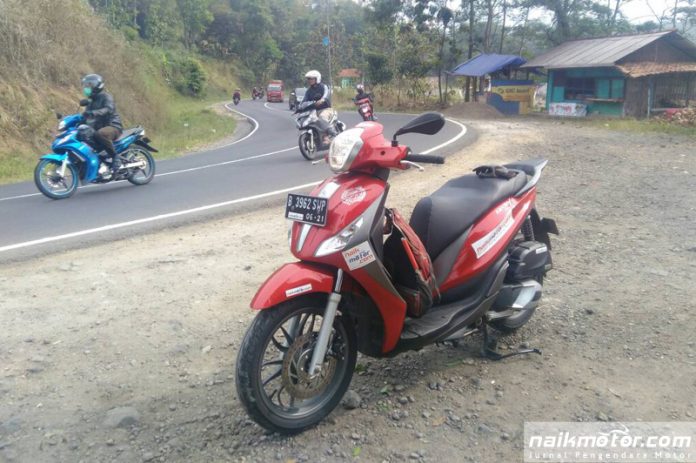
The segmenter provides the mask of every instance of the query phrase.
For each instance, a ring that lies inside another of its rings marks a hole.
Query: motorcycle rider
[[[370,100],[371,103],[373,100],[373,98],[371,93],[367,93],[365,92],[365,88],[363,84],[358,84],[356,87],[356,91],[357,93],[355,97],[354,96],[354,101],[358,101],[366,98]]]
[[[305,74],[306,81],[309,87],[306,92],[302,102],[313,101],[319,117],[328,123],[330,122],[335,113],[331,106],[329,91],[328,87],[321,82],[321,75],[319,71],[315,70],[311,70]],[[332,125],[328,125],[328,133],[331,138],[335,137],[337,133],[335,129]],[[328,143],[325,138],[325,143]]]
[[[241,100],[241,92],[239,88],[236,88],[233,94],[233,99]]]
[[[373,100],[373,94],[365,92],[365,88],[363,84],[357,84],[356,89],[357,95],[353,98],[353,102],[357,105],[358,101],[365,99],[368,99],[372,104]],[[357,111],[359,115],[363,116],[360,109],[359,105]],[[373,120],[377,120],[373,112],[372,116]]]
[[[114,174],[119,170],[121,162],[119,157],[114,148],[113,141],[119,138],[123,129],[121,119],[118,113],[112,96],[108,92],[104,91],[105,85],[103,78],[97,74],[89,74],[82,78],[83,93],[88,99],[88,103],[83,114],[85,121],[94,128],[95,132],[94,139],[112,159],[112,173]]]

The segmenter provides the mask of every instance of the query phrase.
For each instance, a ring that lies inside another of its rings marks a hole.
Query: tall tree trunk
[[[439,102],[441,106],[444,103],[442,89],[442,72],[444,64],[444,47],[446,39],[447,26],[445,23],[443,30],[443,34],[441,39],[439,55],[438,83]]]
[[[530,9],[529,5],[525,10],[524,19],[521,38],[520,39],[520,43],[518,55],[522,55],[522,50],[523,52],[526,37],[528,20],[529,16]]]
[[[609,30],[613,33],[615,31],[616,23],[616,19],[620,10],[621,0],[616,0],[616,1],[612,16]]]
[[[507,10],[507,1],[503,0],[502,7],[502,19],[500,39],[499,52],[501,55],[503,52],[504,43],[505,35],[506,18]]]
[[[468,49],[467,58],[471,59],[473,55],[473,50],[474,44],[473,40],[474,35],[475,15],[475,0],[469,0],[469,21],[468,44]],[[467,76],[466,80],[465,97],[465,102],[469,102],[470,98],[471,78]]]
[[[493,22],[494,4],[494,0],[486,0],[487,12],[487,17],[486,24],[484,32],[484,44],[483,48],[485,53],[489,53],[491,51],[492,43],[492,28]]]

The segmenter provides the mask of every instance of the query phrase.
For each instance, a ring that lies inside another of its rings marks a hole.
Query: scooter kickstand
[[[535,353],[540,355],[543,353],[538,349],[534,348],[530,349],[522,349],[506,354],[501,354],[495,350],[497,346],[497,339],[493,336],[489,334],[488,327],[484,322],[479,329],[483,335],[483,340],[481,350],[481,356],[490,360],[497,361],[514,356]]]

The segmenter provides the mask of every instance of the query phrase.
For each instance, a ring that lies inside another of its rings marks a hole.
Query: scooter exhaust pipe
[[[122,165],[120,169],[140,168],[144,168],[146,164],[145,161],[138,161],[131,163]]]

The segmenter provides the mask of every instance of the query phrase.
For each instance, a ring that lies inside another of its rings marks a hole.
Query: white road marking
[[[264,107],[270,110],[291,114],[289,110],[279,109],[268,106],[269,103],[264,103]]]
[[[161,173],[155,174],[158,177],[193,171],[235,163],[264,157],[289,151],[295,149],[295,147],[289,148],[238,159],[212,164],[205,165],[192,168],[175,171]],[[250,116],[229,107],[229,104],[225,104],[226,109],[239,114],[247,118],[254,123],[254,127],[251,132],[244,137],[229,144],[223,145],[217,148],[218,149],[228,147],[247,139],[253,135],[258,129],[260,125],[258,121]],[[36,196],[40,196],[42,193],[32,193],[30,194],[19,195],[2,198],[0,198],[0,201],[4,201]],[[101,184],[89,184],[91,185],[78,186],[79,189],[102,186]],[[119,183],[124,181],[117,181],[112,183],[114,184]]]
[[[187,169],[177,170],[179,171],[166,172],[161,174],[157,174],[158,177],[175,174],[194,171],[208,168],[221,166],[240,162],[255,159],[269,156],[293,150],[297,149],[297,147],[292,147],[283,149],[271,152],[228,161],[226,161],[214,164],[210,164]]]
[[[461,127],[460,133],[453,138],[437,146],[422,152],[421,154],[428,154],[440,149],[456,141],[465,135],[467,131],[466,126],[457,121],[447,118],[446,120],[451,122]]]
[[[234,109],[230,107],[229,102],[223,106],[230,111],[241,115],[254,123],[254,127],[251,132],[244,137],[240,139],[226,145],[220,147],[225,147],[233,145],[245,140],[252,136],[256,132],[260,126],[259,122],[257,120],[250,116]]]
[[[272,196],[278,194],[289,192],[317,185],[322,181],[318,181],[283,189],[238,199],[207,205],[185,210],[143,218],[75,232],[24,242],[14,244],[0,247],[0,253],[8,251],[57,241],[136,225],[195,213]],[[422,154],[427,154],[442,148],[456,141],[466,134],[467,130],[465,125],[451,119],[447,120],[461,127],[461,131],[453,138],[437,146],[422,152]],[[265,156],[291,150],[295,147],[271,153],[267,153],[246,158],[244,160]],[[228,161],[224,163],[240,162],[244,159],[237,159],[239,160]]]
[[[288,148],[261,154],[222,162],[173,171],[156,174],[156,177],[161,177],[176,174],[190,172],[215,167],[261,158],[297,149],[295,146]],[[42,193],[31,193],[33,194],[28,194],[9,197],[4,198],[0,198],[0,201],[5,201],[9,200],[35,196],[40,196]],[[103,186],[96,184],[89,184],[91,185],[80,186],[77,188],[82,189],[92,187]],[[124,182],[126,180],[120,180],[115,182],[109,182],[113,184]]]
[[[189,209],[138,219],[75,232],[28,241],[0,247],[0,253],[13,250],[43,244],[96,233],[118,229],[140,224],[162,220],[209,210],[268,197],[275,195],[294,191],[311,187],[318,185],[321,181],[314,182],[246,197],[222,202]]]

